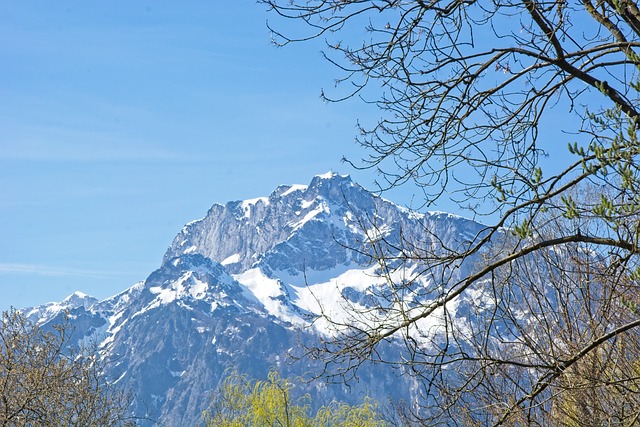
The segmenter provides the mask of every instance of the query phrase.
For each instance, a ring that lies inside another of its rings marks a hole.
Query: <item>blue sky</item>
[[[356,99],[326,104],[320,98],[321,89],[331,90],[339,72],[322,57],[323,39],[279,48],[272,45],[266,21],[276,18],[253,0],[176,2],[170,1],[65,1],[0,1],[0,310],[60,300],[78,289],[102,299],[126,289],[159,267],[163,253],[185,223],[203,217],[212,204],[267,195],[280,184],[307,184],[314,175],[331,171],[347,173],[366,188],[375,189],[373,172],[355,170],[340,161],[344,156],[355,161],[367,155],[354,141],[357,121],[370,125],[378,120],[379,110]],[[567,124],[566,114],[550,114],[542,137],[556,153],[575,137],[557,132]],[[420,205],[421,199],[409,185],[384,195],[402,205]],[[433,208],[469,216],[454,203],[442,199]],[[299,23],[278,21],[279,29],[297,31]],[[343,34],[354,41],[365,34]],[[553,167],[553,156],[544,162]]]
[[[355,171],[340,161],[343,156],[356,159],[364,154],[354,142],[356,120],[376,120],[376,111],[356,101],[326,105],[319,97],[322,88],[331,88],[337,71],[320,57],[321,41],[279,48],[270,44],[266,10],[253,0],[177,2],[173,1],[48,1],[0,2],[0,257],[0,310],[60,300],[77,289],[103,299],[127,288],[158,267],[165,250],[184,223],[204,216],[210,204],[267,195],[279,184],[308,183],[314,175],[332,170],[349,174],[366,187],[373,188],[374,174]],[[386,196],[402,204],[411,202],[410,192],[403,190]]]

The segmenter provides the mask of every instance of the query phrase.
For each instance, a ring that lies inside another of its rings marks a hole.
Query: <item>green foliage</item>
[[[369,399],[365,399],[364,404],[357,406],[351,406],[347,404],[334,402],[330,405],[320,409],[317,414],[312,425],[315,427],[325,427],[336,426],[349,427],[372,426],[384,426],[377,411],[377,403]]]
[[[522,239],[529,237],[531,235],[531,231],[529,223],[526,219],[520,224],[515,224],[512,231],[514,235]]]
[[[377,411],[377,404],[368,398],[360,406],[352,406],[345,403],[334,402],[318,410],[316,416],[311,416],[310,401],[308,394],[293,400],[292,395],[295,386],[286,379],[281,378],[276,371],[271,371],[266,381],[249,380],[246,376],[234,373],[227,378],[213,398],[211,407],[203,413],[203,422],[205,427],[265,427],[269,426],[296,427],[381,427],[385,425]]]

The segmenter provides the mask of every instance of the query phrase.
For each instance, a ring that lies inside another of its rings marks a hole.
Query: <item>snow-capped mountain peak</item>
[[[165,261],[185,254],[199,254],[226,265],[231,272],[235,273],[250,267],[258,261],[258,255],[266,252],[292,236],[308,222],[334,213],[343,215],[348,209],[346,200],[353,199],[354,191],[361,192],[359,204],[361,210],[371,210],[373,206],[371,201],[372,195],[352,182],[349,176],[330,173],[314,177],[309,185],[298,185],[280,186],[267,197],[260,197],[243,201],[230,202],[224,205],[214,205],[203,219],[187,224],[175,239],[165,255]]]
[[[296,376],[308,372],[315,362],[307,361],[305,366],[294,368],[284,361],[305,340],[314,341],[336,332],[319,315],[328,313],[337,321],[352,319],[350,310],[371,307],[388,289],[387,279],[412,284],[407,288],[406,303],[417,305],[431,298],[430,291],[440,286],[433,278],[446,276],[443,271],[427,270],[415,262],[397,263],[383,276],[375,259],[376,249],[392,250],[399,245],[437,248],[467,245],[483,233],[483,226],[472,221],[440,213],[417,214],[369,192],[351,180],[349,176],[331,172],[313,177],[308,185],[280,185],[268,196],[213,205],[204,218],[186,224],[174,239],[164,256],[161,266],[144,281],[113,297],[100,302],[81,293],[75,293],[60,303],[53,303],[27,311],[32,318],[42,323],[52,322],[67,312],[75,326],[74,337],[81,346],[96,343],[108,362],[105,374],[110,381],[124,384],[137,391],[132,411],[138,416],[157,420],[163,425],[193,425],[209,401],[209,392],[219,384],[230,368],[261,378],[273,367]],[[363,393],[375,392],[382,401],[390,389],[403,399],[412,393],[411,382],[397,379],[391,369],[362,365],[366,381],[352,386]],[[302,391],[323,395],[319,402],[351,399],[344,388],[323,386]],[[451,274],[459,274],[465,266],[460,265]]]
[[[61,302],[52,302],[36,307],[26,308],[21,310],[28,319],[37,321],[40,323],[45,323],[59,316],[80,308],[88,310],[100,301],[96,298],[79,291],[76,291],[67,297]]]

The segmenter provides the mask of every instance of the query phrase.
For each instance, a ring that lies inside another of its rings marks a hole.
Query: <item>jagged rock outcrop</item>
[[[377,266],[370,256],[375,241],[402,242],[405,247],[453,248],[468,244],[483,233],[484,226],[472,221],[444,213],[416,214],[365,190],[346,176],[327,174],[314,177],[309,185],[280,186],[268,197],[213,206],[204,218],[187,224],[174,239],[159,268],[144,281],[103,302],[77,292],[62,302],[24,310],[30,318],[45,324],[59,320],[64,312],[68,312],[75,327],[74,340],[81,344],[96,343],[107,361],[106,377],[136,392],[131,413],[166,425],[193,425],[209,402],[210,394],[232,368],[262,379],[272,367],[291,377],[300,377],[321,368],[315,361],[288,361],[288,355],[298,349],[301,342],[311,342],[329,331],[322,328],[322,322],[310,328],[310,321],[323,307],[331,307],[339,317],[341,304],[345,301],[365,307],[374,303],[372,288],[381,289],[388,285],[376,273]],[[385,366],[364,365],[359,372],[360,381],[347,386],[297,382],[300,392],[311,392],[317,405],[335,398],[352,402],[368,395],[386,402],[387,397],[410,399],[414,386],[411,379]],[[426,276],[414,286],[427,286],[432,277]],[[384,351],[396,351],[391,344]],[[427,292],[419,298],[430,298]]]

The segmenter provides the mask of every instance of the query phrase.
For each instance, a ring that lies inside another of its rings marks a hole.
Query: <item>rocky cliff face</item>
[[[308,360],[293,362],[287,356],[299,349],[301,342],[311,342],[330,332],[319,322],[310,327],[310,320],[328,307],[336,318],[345,315],[344,302],[364,307],[387,285],[372,257],[375,242],[402,242],[405,247],[430,245],[438,250],[466,245],[483,233],[483,225],[444,213],[416,215],[363,189],[347,176],[327,174],[314,177],[309,185],[280,186],[268,197],[213,206],[204,218],[187,224],[176,237],[165,255],[161,266],[144,281],[103,302],[77,292],[63,302],[26,310],[29,317],[42,323],[55,322],[67,309],[76,328],[74,338],[80,343],[96,342],[108,361],[106,376],[136,392],[132,413],[166,425],[193,425],[209,401],[210,394],[232,368],[262,379],[272,367],[291,377],[300,377],[321,367]],[[359,380],[347,386],[297,382],[300,392],[310,392],[318,405],[334,399],[357,401],[367,394],[384,402],[388,398],[411,399],[413,387],[411,380],[386,366],[366,365],[359,371]],[[412,298],[427,299],[434,280],[446,276],[434,269],[416,282],[417,291]],[[404,265],[403,269],[415,271],[416,265]],[[390,345],[384,351],[399,351]]]

